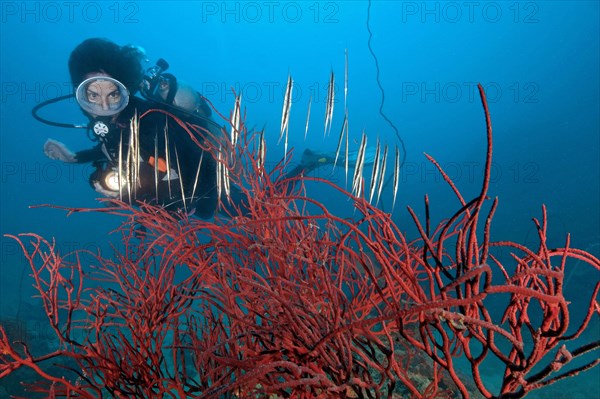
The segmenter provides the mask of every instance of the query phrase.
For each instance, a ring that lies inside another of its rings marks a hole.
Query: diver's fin
[[[327,165],[333,165],[335,160],[335,152],[330,152],[324,153],[318,152],[308,149],[307,149],[302,153],[301,164],[305,172],[311,171],[319,167]],[[376,152],[376,148],[365,148],[364,165],[372,165],[374,162]],[[352,167],[356,166],[358,155],[358,151],[348,152],[348,166]],[[340,166],[345,165],[345,157],[341,153],[337,163]]]
[[[308,149],[303,152],[301,163],[307,165],[316,164],[317,167],[329,164],[333,164],[335,160],[335,153],[331,152],[325,153],[318,152]],[[370,165],[374,163],[376,152],[376,148],[365,148],[364,163],[366,165]],[[353,151],[348,153],[348,166],[355,166],[358,158],[358,151]],[[345,163],[345,159],[344,154],[340,154],[340,157],[337,163],[341,165]]]
[[[374,162],[376,154],[376,148],[366,148],[364,154],[364,165],[372,165]],[[358,155],[358,151],[353,151],[348,153],[348,167],[352,167],[356,166]],[[339,163],[341,164],[346,163],[344,159]]]
[[[303,152],[301,160],[301,164],[308,168],[313,169],[323,165],[332,164],[335,159],[335,154],[329,153],[322,153],[318,152],[308,149]]]

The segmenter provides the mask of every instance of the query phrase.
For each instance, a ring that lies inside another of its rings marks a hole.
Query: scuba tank
[[[212,113],[210,108],[199,92],[194,89],[191,85],[179,80],[172,74],[164,72],[169,68],[169,64],[161,57],[157,62],[155,66],[149,68],[143,78],[140,92],[147,100],[160,103],[184,112],[191,116],[206,119],[210,118]]]

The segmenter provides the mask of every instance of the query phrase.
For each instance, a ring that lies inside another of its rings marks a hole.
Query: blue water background
[[[82,130],[54,128],[35,122],[29,111],[42,100],[71,92],[66,62],[71,50],[85,38],[101,36],[121,44],[132,43],[145,47],[151,64],[161,56],[171,64],[171,72],[201,90],[221,112],[228,116],[233,103],[232,89],[242,93],[248,126],[266,127],[270,162],[277,162],[283,156],[283,145],[277,145],[285,83],[290,73],[295,83],[289,138],[296,160],[305,148],[334,151],[344,115],[344,53],[347,48],[349,64],[348,106],[351,147],[356,149],[364,130],[372,147],[377,137],[392,147],[399,144],[393,129],[378,112],[383,96],[377,85],[375,61],[368,48],[367,2],[157,2],[2,2],[0,67],[2,87],[0,123],[1,203],[1,234],[32,232],[54,239],[59,250],[106,248],[109,232],[118,226],[119,218],[90,213],[67,216],[62,210],[30,207],[41,204],[78,207],[97,207],[96,194],[86,182],[91,169],[48,161],[41,149],[48,137],[60,140],[76,151],[92,146]],[[454,213],[460,204],[422,153],[430,154],[448,171],[467,200],[480,191],[486,146],[484,116],[475,85],[479,81],[487,89],[494,130],[494,165],[489,195],[500,199],[492,231],[494,240],[511,240],[535,246],[536,234],[531,218],[540,218],[542,203],[549,209],[549,246],[563,246],[568,231],[573,245],[600,256],[599,2],[417,2],[375,1],[371,9],[372,47],[378,57],[380,77],[385,93],[384,113],[395,124],[408,152],[393,213],[395,222],[413,239],[417,236],[406,205],[423,217],[423,196],[429,193],[433,223]],[[21,280],[26,263],[13,240],[2,237],[0,276],[0,317],[12,317],[20,297],[34,304],[30,279]],[[353,216],[352,204],[333,191],[310,183],[307,192],[340,216]],[[337,93],[331,134],[325,138],[323,126],[329,72],[335,72]],[[567,280],[566,293],[590,292],[586,282],[599,280],[597,271],[575,269]],[[84,122],[73,101],[45,110],[45,114],[65,122]],[[344,172],[322,168],[317,175],[345,185]],[[597,394],[600,374],[597,369],[584,377]],[[309,98],[313,97],[308,138],[303,139]],[[391,187],[387,187],[382,206],[391,212]],[[563,384],[555,392],[567,392]],[[591,330],[598,337],[597,323]]]

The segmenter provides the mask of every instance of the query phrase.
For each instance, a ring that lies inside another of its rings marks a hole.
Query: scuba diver
[[[73,96],[69,95],[45,101],[32,109],[33,116],[39,121],[54,126],[88,129],[88,136],[98,144],[90,149],[73,152],[60,142],[49,138],[43,147],[48,158],[70,163],[90,163],[96,168],[90,177],[90,184],[98,192],[107,197],[150,202],[176,210],[185,209],[204,219],[211,218],[219,207],[219,194],[217,164],[214,154],[215,143],[223,135],[221,126],[213,121],[211,108],[201,94],[164,71],[168,68],[168,63],[161,59],[145,72],[142,65],[146,55],[142,48],[130,45],[120,46],[106,39],[92,38],[84,41],[72,51],[68,64],[77,102],[89,122],[87,125],[74,125],[50,121],[39,116],[37,111],[47,105]],[[334,161],[334,157],[306,150],[300,164],[285,176],[294,177]],[[243,197],[239,188],[231,187],[230,199],[243,211]],[[193,124],[197,129],[186,129],[186,123]],[[221,201],[225,206],[220,210],[226,210],[228,201]],[[143,98],[136,96],[139,91]]]
[[[50,139],[44,144],[44,152],[50,158],[65,162],[90,163],[96,168],[90,177],[90,183],[95,190],[107,197],[124,197],[123,190],[130,199],[152,201],[168,207],[180,208],[185,198],[190,199],[190,207],[200,218],[210,218],[217,208],[216,173],[216,161],[198,145],[209,139],[209,135],[192,137],[176,119],[155,110],[163,110],[201,127],[207,132],[221,130],[210,118],[211,109],[198,92],[178,86],[173,75],[160,76],[168,66],[164,60],[145,72],[142,66],[145,55],[142,49],[130,45],[120,46],[106,39],[92,38],[81,43],[71,53],[68,64],[70,76],[74,86],[76,100],[89,122],[87,127],[92,140],[99,142],[95,147],[74,153],[61,143]],[[135,184],[125,187],[125,181],[130,178],[132,171],[128,170],[126,179],[123,171],[128,156],[136,156]],[[134,135],[132,122],[145,113]],[[140,90],[145,99],[134,96]],[[198,193],[192,198],[192,187]],[[204,160],[199,167],[199,159]]]

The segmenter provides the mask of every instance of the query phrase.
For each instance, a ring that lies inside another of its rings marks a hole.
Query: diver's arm
[[[74,162],[81,163],[87,163],[104,159],[106,159],[106,156],[102,150],[100,144],[90,149],[79,151],[74,154],[75,160]]]
[[[44,145],[44,152],[47,157],[54,160],[59,160],[66,163],[87,163],[100,160],[107,158],[104,154],[100,145],[90,149],[80,151],[75,153],[68,149],[65,144],[49,138]]]

